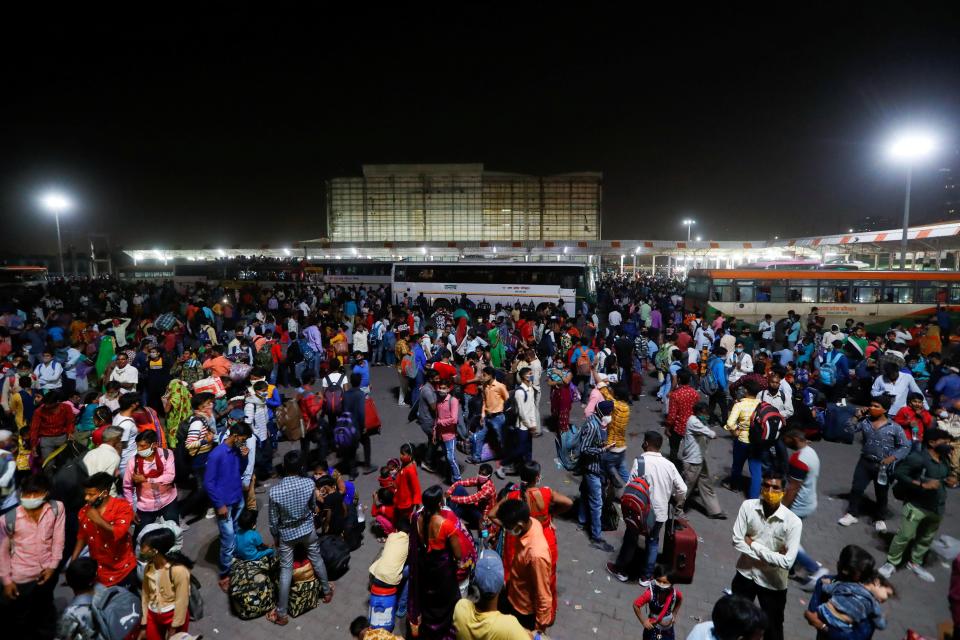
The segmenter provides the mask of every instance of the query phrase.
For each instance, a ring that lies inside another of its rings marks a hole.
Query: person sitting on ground
[[[275,549],[266,545],[257,529],[258,511],[244,510],[238,518],[238,532],[236,538],[236,546],[234,552],[234,558],[245,561],[252,561],[275,555]]]

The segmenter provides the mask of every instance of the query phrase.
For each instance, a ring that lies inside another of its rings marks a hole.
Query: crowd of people
[[[960,359],[938,340],[951,330],[946,312],[875,335],[854,318],[828,327],[816,310],[752,324],[684,305],[682,281],[608,276],[594,301],[579,301],[572,317],[557,304],[494,304],[465,298],[436,305],[380,288],[292,284],[272,288],[73,281],[20,290],[0,302],[0,355],[3,359],[0,442],[0,566],[3,620],[22,637],[171,639],[203,615],[204,597],[182,545],[192,523],[215,518],[219,534],[218,581],[235,615],[287,625],[291,616],[332,601],[347,560],[367,530],[383,547],[364,580],[369,586],[368,613],[349,624],[350,634],[363,640],[409,637],[468,640],[523,639],[551,634],[558,612],[559,551],[555,518],[572,516],[590,547],[616,556],[606,567],[616,581],[641,583],[634,609],[644,638],[782,638],[789,577],[812,593],[805,619],[819,638],[867,638],[886,625],[882,605],[894,592],[888,579],[902,566],[927,583],[935,580],[924,564],[960,470]],[[832,571],[804,549],[803,522],[817,511],[820,461],[812,443],[822,438],[852,443],[857,434],[862,443],[853,467],[848,509],[836,526],[857,525],[866,488],[875,485],[874,529],[887,531],[889,488],[903,506],[896,534],[882,563],[855,544],[845,547]],[[687,630],[677,625],[683,592],[695,575],[675,560],[690,507],[732,525],[730,539],[740,556],[727,595],[716,602],[711,619]],[[552,432],[559,466],[579,477],[579,495],[569,496],[543,483],[533,440]],[[398,403],[417,427],[382,425],[371,391],[376,367],[389,368]],[[641,451],[628,458],[628,424],[636,401],[661,403],[661,421],[644,418]],[[707,450],[720,433],[729,431],[733,455],[720,483]],[[373,451],[380,426],[412,433],[397,451]],[[717,485],[746,496],[735,516],[722,510]],[[54,590],[62,576],[75,595],[65,611],[54,610]],[[356,487],[361,474],[376,474],[377,489],[367,501]],[[624,533],[619,551],[603,536],[623,521]]]

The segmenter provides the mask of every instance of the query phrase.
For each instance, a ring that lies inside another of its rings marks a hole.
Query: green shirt
[[[896,497],[921,509],[943,515],[945,508],[947,492],[944,482],[949,475],[949,465],[943,458],[938,462],[932,458],[927,449],[917,452],[913,452],[895,466],[895,477],[898,485],[894,487]],[[912,482],[916,480],[922,482],[933,479],[941,480],[939,486],[933,489],[924,489]]]

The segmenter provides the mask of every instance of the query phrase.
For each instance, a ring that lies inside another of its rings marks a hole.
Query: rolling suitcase
[[[698,539],[696,532],[685,518],[672,518],[666,522],[664,539],[663,556],[664,563],[673,568],[673,579],[676,584],[691,584],[694,578]]]

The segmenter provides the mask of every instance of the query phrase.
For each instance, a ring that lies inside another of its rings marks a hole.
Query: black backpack
[[[785,428],[785,422],[783,417],[773,404],[765,402],[759,402],[752,416],[749,431],[749,448],[751,457],[756,458],[775,444],[782,434]]]
[[[320,537],[318,542],[329,580],[336,580],[343,576],[349,569],[350,555],[350,549],[348,544],[342,537],[335,535],[325,535]]]

